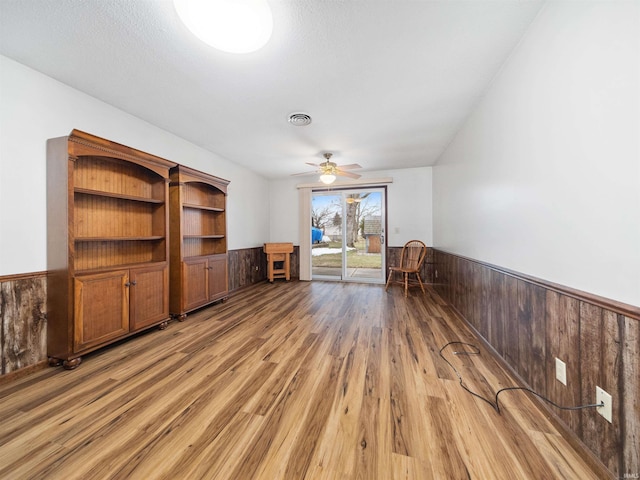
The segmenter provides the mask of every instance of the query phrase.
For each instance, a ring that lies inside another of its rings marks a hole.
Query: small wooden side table
[[[288,282],[290,279],[290,255],[293,251],[293,243],[265,243],[263,247],[264,252],[267,256],[267,270],[269,282],[273,283],[275,278],[285,278]],[[282,268],[275,268],[275,262],[282,262]]]

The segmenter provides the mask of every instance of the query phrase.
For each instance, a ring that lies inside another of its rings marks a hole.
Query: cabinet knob
[[[132,284],[130,282],[126,282],[124,285],[124,286],[128,287]]]
[[[133,286],[137,285],[137,282],[136,281],[132,281],[131,284]]]

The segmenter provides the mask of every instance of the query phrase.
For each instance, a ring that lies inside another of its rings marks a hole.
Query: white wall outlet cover
[[[604,390],[598,386],[596,386],[596,404],[604,403],[604,407],[596,407],[596,411],[608,421],[612,424],[612,396]]]
[[[566,386],[567,385],[566,372],[566,364],[558,358],[556,356],[555,360],[556,368],[556,379],[560,382]]]

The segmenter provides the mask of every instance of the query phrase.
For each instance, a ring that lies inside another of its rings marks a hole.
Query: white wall
[[[547,3],[471,117],[434,168],[434,213],[435,247],[633,305],[640,305],[640,84],[639,80],[640,42],[640,2],[555,1]]]
[[[268,214],[269,184],[267,180],[214,154],[113,107],[0,55],[0,275],[5,275],[46,270],[46,139],[68,135],[74,128],[231,180],[228,191],[228,248],[233,249],[260,246],[268,239],[269,229]]]
[[[387,240],[388,246],[401,246],[409,240],[420,239],[429,245],[433,244],[432,221],[432,171],[431,167],[389,170],[370,172],[362,172],[362,179],[375,179],[391,177],[393,181],[387,188],[387,217],[389,229]],[[270,203],[270,242],[292,242],[299,246],[299,203],[297,185],[317,181],[311,177],[271,180]]]

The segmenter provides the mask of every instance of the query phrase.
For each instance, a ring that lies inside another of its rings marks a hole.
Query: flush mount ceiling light
[[[271,10],[266,0],[174,0],[174,5],[181,20],[198,38],[217,49],[231,53],[250,53],[263,47],[270,39],[273,29],[273,20]]]

